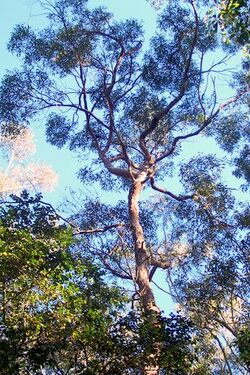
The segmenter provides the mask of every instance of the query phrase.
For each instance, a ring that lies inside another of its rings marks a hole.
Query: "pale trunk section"
[[[152,288],[150,284],[149,273],[149,268],[150,260],[149,255],[147,252],[146,245],[144,237],[143,229],[140,222],[139,205],[138,206],[139,197],[144,185],[143,181],[139,178],[133,181],[129,194],[129,209],[130,221],[133,234],[134,246],[135,257],[136,265],[136,282],[138,286],[140,296],[140,300],[144,310],[157,316],[160,314],[160,310],[156,304],[154,294]],[[153,365],[142,369],[142,375],[159,375],[159,366]],[[155,355],[152,356],[152,360],[158,356],[159,350],[160,345],[155,348]]]

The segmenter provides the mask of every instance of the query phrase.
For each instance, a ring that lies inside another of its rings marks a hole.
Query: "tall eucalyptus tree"
[[[229,191],[220,181],[221,162],[213,155],[198,156],[179,168],[174,162],[178,159],[185,141],[206,135],[215,137],[233,156],[233,150],[247,134],[246,127],[245,98],[249,89],[248,83],[239,75],[237,79],[241,83],[234,96],[224,101],[218,100],[215,76],[225,71],[225,67],[230,51],[220,52],[216,61],[211,59],[219,45],[216,35],[209,30],[200,10],[193,0],[182,2],[170,0],[158,19],[158,31],[153,37],[148,51],[144,48],[143,28],[135,18],[117,22],[105,8],[90,9],[86,0],[70,0],[46,1],[41,2],[48,15],[48,26],[35,32],[30,26],[20,25],[15,28],[9,43],[9,49],[23,60],[22,68],[6,74],[2,82],[0,92],[0,114],[2,122],[14,124],[26,123],[42,112],[47,114],[46,132],[48,141],[59,148],[67,145],[72,150],[78,150],[82,156],[83,166],[78,175],[87,184],[98,182],[102,188],[112,192],[117,190],[127,192],[128,198],[113,205],[108,205],[96,199],[83,199],[83,209],[75,217],[78,234],[85,235],[82,249],[93,253],[114,276],[131,281],[134,288],[133,299],[138,300],[146,315],[156,318],[161,312],[157,305],[152,287],[152,281],[157,269],[171,270],[181,264],[189,263],[189,271],[204,262],[209,256],[209,249],[215,254],[223,238],[229,235],[235,235],[235,227],[230,221],[230,211],[234,204]],[[153,206],[140,199],[144,189],[152,189],[165,197]],[[158,374],[160,370],[157,360],[161,347],[160,343],[156,343],[152,364],[141,371],[145,374]],[[172,175],[184,183],[182,192],[163,187],[167,177]],[[168,220],[165,239],[158,238],[158,221],[162,208]],[[172,215],[179,218],[177,224],[171,225]],[[235,109],[239,102],[244,112]]]

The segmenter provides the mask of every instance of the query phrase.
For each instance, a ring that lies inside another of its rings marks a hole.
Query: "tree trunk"
[[[160,314],[160,310],[157,306],[152,288],[150,284],[149,275],[150,255],[147,251],[144,236],[143,229],[140,222],[139,205],[139,196],[144,186],[144,182],[138,177],[132,184],[129,193],[129,210],[130,222],[133,234],[134,250],[136,265],[136,282],[138,286],[141,305],[145,313],[158,324],[157,319]],[[151,366],[145,366],[142,370],[142,375],[159,375],[159,365],[153,365]],[[160,350],[160,343],[156,345],[154,352],[151,356],[153,361],[158,357]]]

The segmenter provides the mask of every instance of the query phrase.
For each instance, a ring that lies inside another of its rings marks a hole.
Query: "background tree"
[[[244,0],[235,1],[229,0],[224,1],[219,1],[217,7],[217,14],[212,11],[213,17],[213,26],[216,30],[219,26],[220,27],[225,43],[232,44],[230,43],[236,44],[244,48],[244,52],[249,56],[249,47],[250,49],[249,40],[250,36],[249,19],[249,2]]]
[[[2,152],[3,159],[7,161],[6,165],[0,168],[0,196],[5,197],[10,194],[21,192],[24,189],[35,189],[37,188],[46,191],[52,190],[56,185],[58,177],[51,167],[42,163],[34,163],[33,161],[29,160],[31,155],[35,153],[36,149],[33,133],[27,127],[13,124],[2,123],[0,129],[1,129],[0,138],[0,149]]]
[[[134,288],[133,299],[137,300],[149,322],[152,317],[157,328],[160,311],[156,303],[151,283],[157,269],[164,269],[170,273],[173,268],[180,269],[179,278],[184,270],[189,278],[212,258],[216,261],[226,250],[227,238],[239,238],[240,234],[236,229],[231,215],[235,210],[230,191],[219,179],[224,164],[213,155],[200,155],[183,164],[179,163],[183,142],[203,135],[214,136],[231,155],[247,136],[247,117],[244,98],[250,87],[242,74],[236,79],[240,85],[234,97],[222,102],[216,96],[216,74],[225,72],[226,55],[211,64],[209,56],[220,45],[215,34],[209,32],[207,25],[193,1],[180,2],[171,0],[158,18],[158,33],[153,37],[148,51],[143,50],[143,32],[140,23],[133,19],[119,22],[112,19],[112,15],[103,8],[87,9],[87,1],[71,0],[42,3],[48,14],[48,27],[35,33],[29,26],[20,25],[14,30],[8,48],[22,58],[23,64],[21,69],[7,74],[3,79],[0,92],[0,115],[3,121],[17,123],[26,121],[42,111],[49,110],[46,132],[48,141],[59,147],[68,144],[71,150],[77,149],[87,161],[78,174],[84,183],[98,182],[103,189],[128,192],[128,199],[112,205],[107,205],[96,199],[83,200],[83,208],[74,218],[79,235],[85,234],[82,250],[95,256],[112,275],[131,282]],[[159,374],[162,343],[156,340],[150,366],[144,364],[141,371],[145,374]],[[147,187],[163,194],[162,204],[153,206],[140,198],[141,194]],[[159,185],[159,181],[168,186],[173,183],[165,178],[172,174],[181,181],[183,187],[174,192]],[[162,210],[166,210],[165,238],[159,237],[158,225]],[[189,282],[183,277],[183,283]]]

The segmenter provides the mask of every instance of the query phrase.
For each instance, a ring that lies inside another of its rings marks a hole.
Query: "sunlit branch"
[[[99,145],[97,138],[90,126],[88,128],[89,134],[90,134],[95,145],[97,151],[104,165],[109,171],[112,174],[126,178],[131,178],[131,174],[129,170],[130,169],[117,168],[113,166],[111,160],[105,156]]]
[[[176,200],[181,202],[189,199],[193,199],[194,195],[190,195],[178,196],[169,191],[162,188],[156,186],[154,180],[153,176],[150,180],[151,186],[153,189],[157,191],[167,195]]]

